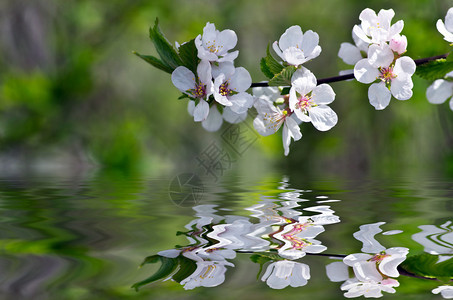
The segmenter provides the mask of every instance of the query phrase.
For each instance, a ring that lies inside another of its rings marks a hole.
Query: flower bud
[[[406,36],[397,34],[399,35],[394,35],[391,39],[389,44],[391,49],[399,54],[401,54],[405,52],[407,47],[407,40]]]

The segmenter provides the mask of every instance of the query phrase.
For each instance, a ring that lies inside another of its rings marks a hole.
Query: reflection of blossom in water
[[[439,255],[439,262],[447,260],[453,257],[453,225],[451,221],[449,221],[440,226],[430,225],[424,225],[418,226],[422,231],[413,235],[412,234],[412,239],[420,244],[424,246],[424,251],[430,254]]]
[[[399,282],[397,280],[389,278],[380,282],[366,282],[360,281],[356,279],[348,280],[340,286],[342,291],[348,291],[343,295],[348,298],[353,298],[361,296],[368,298],[378,298],[383,296],[382,291],[389,293],[394,293],[397,291],[393,287],[399,286]]]
[[[362,252],[371,253],[377,253],[386,249],[380,243],[373,237],[377,234],[384,230],[378,228],[386,222],[377,222],[377,223],[361,225],[359,231],[354,233],[353,236],[358,240],[363,243]]]
[[[279,255],[285,258],[292,259],[297,259],[306,255],[306,253],[319,253],[324,251],[328,248],[320,244],[322,243],[314,239],[317,235],[325,231],[324,227],[320,225],[316,225],[312,221],[305,218],[301,218],[301,222],[285,225],[283,230],[273,235],[274,238],[284,242],[284,245],[278,249]]]
[[[288,285],[292,287],[298,287],[306,285],[308,280],[310,279],[310,270],[308,265],[301,263],[285,260],[275,262],[271,263],[267,268],[265,273],[262,277],[261,280],[266,282],[268,286],[274,289],[281,289],[287,287]]]
[[[448,299],[453,299],[453,286],[449,286],[445,285],[444,286],[440,286],[432,290],[433,295],[434,294],[438,294],[440,293],[443,298]]]
[[[400,263],[405,260],[409,249],[402,247],[394,247],[373,255],[362,253],[351,254],[347,256],[341,261],[331,263],[326,266],[326,273],[329,279],[334,282],[339,282],[344,281],[340,289],[347,292],[343,295],[348,298],[352,298],[361,296],[377,298],[383,296],[382,292],[395,293],[394,287],[399,286],[399,282],[395,279],[389,277],[398,277],[399,275],[397,268]],[[348,266],[353,268],[354,277],[349,277]]]
[[[399,273],[396,267],[405,260],[409,250],[408,248],[400,247],[393,247],[374,255],[367,254],[363,253],[351,254],[345,257],[343,261],[345,264],[353,268],[355,276],[361,281],[381,281],[385,278],[382,276],[393,277],[398,277]]]
[[[188,277],[181,281],[181,285],[184,285],[184,289],[188,290],[197,287],[201,286],[206,287],[212,287],[217,286],[223,283],[225,279],[226,266],[235,266],[231,263],[226,261],[196,261],[197,267],[195,271]]]

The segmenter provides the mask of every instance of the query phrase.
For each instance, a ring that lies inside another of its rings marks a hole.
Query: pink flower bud
[[[406,36],[397,34],[399,35],[397,35],[393,36],[389,44],[391,49],[399,54],[401,54],[405,52],[407,47],[407,40]]]

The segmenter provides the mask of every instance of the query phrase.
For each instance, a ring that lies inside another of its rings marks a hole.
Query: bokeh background
[[[319,78],[337,75],[340,70],[350,68],[336,56],[341,42],[352,42],[351,33],[353,25],[359,23],[358,15],[366,6],[374,9],[393,8],[396,13],[394,20],[404,19],[405,25],[403,32],[408,38],[408,55],[415,59],[446,53],[451,49],[436,30],[435,21],[444,17],[453,1],[366,1],[322,0],[252,1],[150,0],[110,1],[2,0],[0,6],[0,170],[4,176],[19,174],[107,172],[154,175],[171,172],[178,168],[191,168],[194,158],[213,141],[220,141],[219,134],[206,132],[187,113],[186,100],[176,100],[180,94],[172,85],[169,75],[152,67],[131,53],[135,51],[145,54],[157,55],[148,37],[148,29],[158,16],[163,31],[171,42],[184,42],[200,34],[206,22],[214,22],[219,30],[232,29],[237,32],[240,53],[235,65],[249,69],[254,82],[265,80],[259,69],[259,60],[265,53],[266,46],[279,38],[286,28],[297,23],[304,30],[312,29],[320,35],[321,55],[306,65]],[[290,157],[284,157],[280,135],[258,139],[233,168],[237,172],[245,175],[266,168],[282,169],[289,173],[354,177],[444,173],[453,174],[453,113],[446,104],[436,106],[428,103],[424,94],[429,82],[415,77],[414,97],[407,101],[392,100],[390,106],[383,111],[376,111],[367,101],[367,86],[353,81],[332,84],[337,96],[332,106],[339,116],[339,124],[328,132],[318,132],[309,123],[302,126],[303,139],[291,145]]]

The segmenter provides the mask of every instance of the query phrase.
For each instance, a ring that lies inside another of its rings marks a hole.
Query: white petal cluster
[[[269,287],[275,289],[282,289],[288,286],[295,287],[305,286],[310,278],[310,269],[308,265],[302,263],[285,260],[281,260],[272,263],[268,266],[265,273],[262,277],[261,280],[266,282]]]
[[[453,43],[453,7],[448,10],[445,18],[445,22],[444,22],[440,19],[437,21],[436,26],[439,32],[444,36],[444,40],[449,41],[447,42]]]
[[[290,65],[298,66],[308,61],[317,57],[321,52],[321,47],[318,45],[319,41],[319,37],[317,33],[309,30],[303,33],[301,27],[297,25],[290,27],[283,33],[278,42],[276,40],[273,44],[273,48],[277,55],[281,57],[283,61],[284,61]]]
[[[243,121],[247,116],[247,110],[253,106],[254,98],[245,91],[250,88],[252,82],[250,74],[244,67],[234,68],[234,61],[238,55],[238,51],[228,52],[237,45],[237,37],[234,31],[230,30],[224,30],[219,32],[212,23],[207,23],[203,30],[203,34],[198,36],[195,40],[195,45],[197,49],[200,61],[197,68],[197,74],[193,74],[187,67],[180,66],[175,69],[172,74],[172,82],[177,88],[191,99],[188,104],[188,113],[194,117],[194,121],[202,123],[203,128],[211,132],[219,130],[224,120],[230,123],[238,123]]]
[[[416,66],[414,61],[409,57],[401,55],[406,52],[407,44],[407,38],[400,34],[404,26],[404,22],[401,20],[393,24],[391,22],[395,14],[392,9],[386,10],[380,10],[377,15],[374,10],[367,8],[362,11],[359,17],[361,21],[361,25],[355,25],[353,29],[353,37],[355,45],[348,43],[342,43],[338,55],[347,64],[354,65],[354,77],[360,82],[368,84],[373,83],[368,90],[368,96],[370,103],[377,110],[381,110],[388,106],[392,96],[399,100],[406,100],[412,97],[412,93],[413,83],[411,78],[415,71]],[[348,72],[340,72],[344,74]]]
[[[409,249],[402,247],[392,247],[374,255],[362,253],[351,254],[347,256],[341,261],[333,262],[326,266],[326,272],[329,279],[334,282],[345,281],[341,286],[341,290],[346,291],[344,296],[348,298],[353,298],[361,296],[368,298],[377,298],[383,296],[382,292],[395,293],[394,287],[399,286],[399,282],[394,278],[400,276],[397,268],[399,264],[405,260]],[[354,274],[353,278],[349,276],[348,267],[352,267]]]
[[[433,104],[441,104],[445,102],[450,98],[449,105],[450,109],[453,110],[453,81],[451,81],[453,78],[453,72],[449,72],[451,73],[446,74],[445,79],[438,79],[433,82],[428,88],[426,92],[426,96],[429,102]]]
[[[283,144],[285,156],[289,154],[289,146],[292,139],[296,141],[303,137],[298,124],[302,122],[311,122],[315,128],[321,131],[325,131],[329,130],[336,125],[338,118],[335,112],[328,105],[335,100],[335,94],[332,88],[327,84],[322,84],[318,86],[316,78],[312,72],[303,67],[299,67],[292,76],[289,96],[280,96],[279,89],[273,88],[254,88],[254,94],[257,99],[254,104],[258,114],[253,123],[255,128],[261,135],[266,136],[275,133],[283,124]]]

